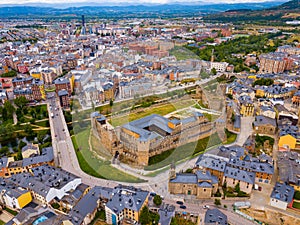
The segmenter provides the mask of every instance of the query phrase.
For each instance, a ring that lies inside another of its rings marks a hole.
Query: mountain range
[[[0,8],[0,17],[3,18],[68,18],[76,18],[80,15],[85,15],[92,18],[139,18],[176,17],[199,16],[231,10],[240,10],[244,9],[259,10],[275,7],[283,3],[283,1],[274,2],[246,3],[224,4],[208,4],[202,1],[192,2],[177,2],[170,4],[155,4],[133,5],[124,5],[120,4],[113,6],[100,5],[92,2],[83,4],[89,4],[82,7],[79,3],[73,4],[64,3],[55,5],[43,4],[43,8],[37,3],[31,3],[34,5],[3,5]]]
[[[208,15],[203,18],[207,21],[214,22],[220,22],[251,23],[260,23],[277,24],[279,25],[289,20],[300,20],[300,0],[292,0],[276,6],[258,10],[253,8],[246,11],[238,9],[234,10],[228,10],[224,12],[213,14]]]

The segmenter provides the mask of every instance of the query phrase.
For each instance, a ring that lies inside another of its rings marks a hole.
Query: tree
[[[214,203],[216,206],[220,206],[221,204],[221,200],[219,199],[215,199]]]
[[[153,201],[156,206],[160,206],[162,204],[162,200],[160,195],[155,195],[153,199]]]
[[[110,103],[109,103],[112,108],[113,105],[113,101],[114,100],[110,99]]]
[[[23,110],[23,108],[27,105],[28,101],[24,96],[21,96],[17,97],[14,101],[15,105],[22,110]]]
[[[145,225],[149,224],[150,220],[150,215],[149,210],[147,206],[144,206],[142,210],[139,218],[139,223],[140,221],[141,225]]]
[[[19,147],[18,145],[19,150],[22,150],[23,147],[26,146],[26,143],[21,140],[19,143]]]
[[[7,100],[4,104],[4,108],[7,112],[7,119],[11,119],[13,118],[13,114],[15,111],[15,109],[13,105],[8,101]]]
[[[234,123],[236,119],[235,118],[234,112],[233,114],[232,112],[231,121],[233,123]]]
[[[295,191],[294,197],[296,200],[300,200],[300,191]]]
[[[217,74],[217,72],[215,68],[212,68],[211,71],[212,74],[215,75]]]
[[[9,153],[9,149],[8,146],[3,146],[0,150],[0,154],[3,155],[7,155]]]
[[[16,161],[21,160],[23,159],[22,152],[20,151],[18,151],[16,156],[14,158]]]
[[[235,192],[239,193],[240,191],[240,184],[238,182],[235,187]]]

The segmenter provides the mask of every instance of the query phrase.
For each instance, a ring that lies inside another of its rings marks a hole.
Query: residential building
[[[59,94],[57,93],[61,90],[67,90],[67,91],[69,95],[70,96],[73,90],[71,88],[70,80],[65,78],[59,77],[61,78],[59,78],[54,81],[56,93]]]
[[[148,205],[148,200],[149,192],[141,190],[142,189],[137,189],[133,187],[118,186],[114,192],[114,194],[106,204],[105,206],[106,218],[106,222],[109,224],[116,225],[125,220],[135,223],[139,222],[139,217],[143,207]]]
[[[276,52],[274,53],[261,54],[259,57],[260,63],[260,72],[265,73],[283,73],[288,67],[289,61],[288,56],[286,53]]]
[[[174,175],[170,176],[169,184],[168,185],[168,189],[171,194],[195,195],[197,199],[207,199],[211,198],[213,194],[217,192],[218,186],[218,178],[210,173],[210,171],[208,170],[202,169],[204,170],[198,170],[194,173],[178,173]]]
[[[29,158],[40,154],[39,148],[38,144],[28,143],[30,144],[28,144],[22,148],[22,157],[25,158]]]
[[[18,186],[30,191],[33,196],[33,198],[39,201],[43,204],[49,204],[52,200],[56,198],[60,199],[66,195],[71,190],[75,190],[77,186],[81,184],[81,178],[80,178],[61,169],[49,166],[44,165],[39,167],[31,168],[30,173],[26,173],[24,172],[20,174],[16,174],[6,179],[11,183]]]
[[[300,105],[300,91],[297,91],[292,98],[292,101],[293,105],[299,107]]]
[[[300,191],[300,176],[299,178],[300,170],[300,154],[296,152],[291,151],[287,152],[285,151],[283,152],[279,152],[278,158],[278,162],[279,180],[282,183],[286,183],[292,186],[295,190]]]
[[[218,209],[209,209],[205,212],[204,225],[217,225],[215,224],[222,225],[228,225],[228,223],[227,216],[222,212]]]
[[[159,220],[158,225],[170,225],[173,217],[175,216],[175,206],[163,203],[162,204],[158,212],[160,217]]]
[[[260,115],[255,117],[255,120],[253,124],[254,126],[254,132],[258,134],[264,134],[271,135],[275,135],[277,126],[276,121],[276,120],[271,118]]]
[[[4,181],[6,180],[1,179],[0,192],[0,203],[12,209],[21,209],[27,205],[32,201],[32,197],[30,191],[29,191],[25,189],[14,185],[8,184]]]
[[[67,90],[63,89],[64,90],[59,90],[57,94],[59,98],[60,104],[61,107],[64,108],[69,108],[70,106],[70,99],[69,94]]]
[[[265,106],[263,105],[259,107],[258,110],[257,114],[263,116],[268,117],[274,119],[276,118],[276,113],[273,107],[269,106]]]
[[[235,188],[237,184],[239,184],[240,190],[248,194],[251,193],[253,186],[255,182],[255,174],[256,173],[243,170],[241,170],[237,168],[227,166],[225,170],[223,180],[223,184],[226,183],[226,186],[229,187]]]
[[[299,129],[297,126],[286,125],[282,127],[278,127],[280,128],[279,135],[279,139],[278,144],[279,150],[287,150],[294,149],[296,148],[297,140],[298,140],[300,136]]]
[[[286,207],[291,207],[292,205],[294,193],[294,189],[293,187],[283,183],[284,184],[277,182],[271,194],[270,199],[270,205],[277,208],[285,210],[288,208]]]
[[[252,116],[254,116],[254,111],[255,109],[254,104],[250,97],[251,96],[245,95],[241,96],[240,96],[238,100],[239,102],[240,114],[245,117]]]

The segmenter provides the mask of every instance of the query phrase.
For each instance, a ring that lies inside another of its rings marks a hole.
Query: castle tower
[[[174,162],[173,161],[170,167],[169,178],[170,180],[176,178],[176,167]]]

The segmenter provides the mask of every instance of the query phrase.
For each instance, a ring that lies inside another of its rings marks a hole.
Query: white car
[[[203,205],[204,210],[205,209],[209,209],[210,208],[209,205]]]

